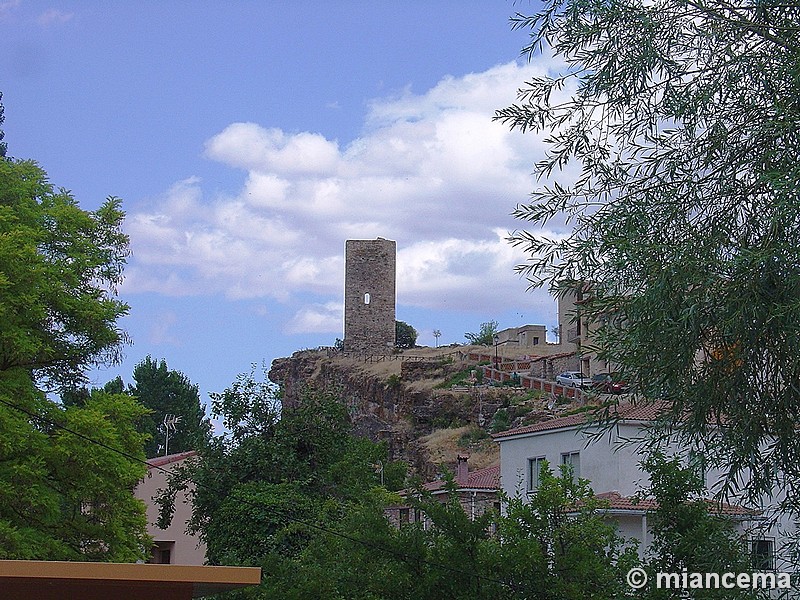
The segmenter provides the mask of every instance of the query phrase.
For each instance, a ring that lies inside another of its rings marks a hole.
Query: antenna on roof
[[[182,417],[174,415],[166,414],[162,422],[162,427],[165,433],[165,456],[169,454],[169,443],[170,431],[175,433],[177,429],[177,424],[181,421]]]

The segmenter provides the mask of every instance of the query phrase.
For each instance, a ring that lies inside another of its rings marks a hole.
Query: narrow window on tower
[[[369,305],[370,303],[370,293],[365,293],[364,298],[364,303],[365,305]]]

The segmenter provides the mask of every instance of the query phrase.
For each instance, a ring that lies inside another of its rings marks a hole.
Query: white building
[[[619,408],[617,425],[601,436],[591,437],[591,432],[598,433],[597,426],[587,425],[587,413],[573,414],[492,435],[500,446],[500,483],[502,491],[511,497],[535,493],[542,463],[545,459],[556,474],[561,464],[572,464],[574,475],[589,480],[596,495],[609,501],[607,516],[617,523],[621,536],[640,540],[640,551],[644,552],[651,541],[647,518],[655,506],[650,500],[634,504],[633,496],[648,485],[648,477],[639,464],[643,458],[638,444],[629,442],[641,438],[645,427],[658,416],[659,407],[652,405],[626,405]],[[748,537],[755,555],[768,556],[771,566],[781,568],[775,561],[776,551],[781,548],[785,533],[795,527],[785,514],[776,524],[760,516],[770,509],[770,500],[766,500],[762,506],[746,508],[735,504],[725,504],[719,507],[721,513],[734,519],[739,532]],[[706,470],[702,456],[687,449],[674,447],[667,452],[681,456],[688,461],[695,461],[703,468],[707,488],[711,489],[723,476],[719,470]]]

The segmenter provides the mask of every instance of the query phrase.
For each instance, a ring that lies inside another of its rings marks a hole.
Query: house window
[[[572,476],[574,482],[580,477],[580,453],[576,451],[576,452],[563,453],[561,456],[561,464],[567,466],[568,470]]]
[[[534,492],[538,489],[540,482],[541,471],[545,461],[545,457],[538,457],[534,458],[529,458],[528,461],[527,486],[527,491],[530,493]]]
[[[155,542],[149,562],[155,564],[172,564],[172,552],[174,548],[174,542]]]
[[[533,344],[534,346],[539,345],[539,337],[534,337],[533,340]]]
[[[751,541],[751,553],[753,569],[756,571],[767,571],[775,569],[774,541],[769,539],[760,539]]]
[[[408,524],[410,521],[410,508],[401,508],[399,511],[399,520],[400,524]]]

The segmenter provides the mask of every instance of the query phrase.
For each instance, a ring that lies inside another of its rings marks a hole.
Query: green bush
[[[396,321],[396,338],[395,347],[401,349],[407,349],[414,348],[416,344],[416,340],[418,335],[416,330],[410,325],[402,321]]]
[[[438,388],[448,388],[455,385],[460,385],[465,384],[470,377],[471,369],[468,369],[457,372],[449,377],[442,383],[435,386]]]
[[[399,388],[401,385],[401,377],[396,374],[392,374],[387,378],[386,385],[387,388],[393,390]]]
[[[496,433],[507,430],[511,427],[511,419],[508,411],[504,408],[500,408],[495,413],[491,422],[490,429],[492,433]]]

